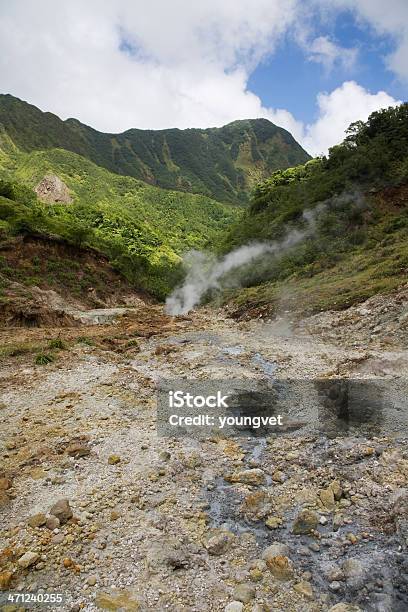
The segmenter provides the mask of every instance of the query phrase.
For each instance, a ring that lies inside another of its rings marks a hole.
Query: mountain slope
[[[188,249],[199,248],[216,243],[219,235],[237,217],[238,209],[229,205],[223,205],[205,196],[161,189],[130,177],[113,174],[76,154],[62,149],[53,149],[23,153],[4,133],[0,135],[0,238],[7,242],[11,236],[22,234],[40,234],[58,236],[79,247],[89,246],[106,255],[115,268],[121,271],[135,287],[144,289],[162,298],[172,286],[180,272],[181,254]],[[57,177],[67,186],[71,203],[41,203],[32,191],[45,176]]]
[[[392,290],[408,279],[408,103],[397,107],[373,113],[366,123],[360,122],[351,125],[345,142],[332,148],[328,157],[311,161],[302,166],[274,173],[271,178],[260,184],[250,207],[228,233],[223,245],[224,253],[255,241],[280,243],[279,251],[271,257],[265,256],[246,268],[239,279],[246,288],[232,297],[237,314],[294,310],[313,312],[330,308],[341,309],[381,292]]]
[[[79,154],[117,174],[127,175],[164,188],[203,194],[218,200],[233,203],[246,203],[253,186],[276,170],[306,162],[310,157],[287,131],[264,119],[236,121],[221,128],[147,130],[131,129],[119,134],[106,134],[93,129],[74,119],[63,121],[51,113],[44,113],[37,108],[10,95],[0,95],[0,123],[18,147],[26,151],[54,148],[62,148]]]

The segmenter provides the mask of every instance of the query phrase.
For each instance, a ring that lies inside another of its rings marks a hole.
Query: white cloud
[[[355,63],[358,51],[354,48],[345,48],[338,45],[331,40],[326,36],[319,36],[311,41],[307,46],[307,54],[309,59],[322,64],[328,71],[332,70],[335,64],[339,64],[346,69],[350,69]]]
[[[298,8],[298,17],[294,28],[291,33],[294,40],[304,52],[308,60],[321,64],[325,68],[326,72],[331,72],[333,68],[337,67],[347,70],[354,68],[358,55],[358,48],[354,47],[344,47],[340,45],[327,35],[321,35],[316,36],[316,27],[317,17],[323,17],[322,22],[330,22],[327,13],[322,10],[325,5],[319,5],[323,0],[310,0]],[[334,15],[338,12],[334,10]],[[330,15],[333,16],[333,10]]]
[[[0,80],[2,89],[28,100],[46,110],[51,110],[63,117],[74,116],[100,129],[117,131],[132,127],[151,128],[219,125],[233,119],[258,113],[261,106],[258,98],[246,90],[248,74],[266,52],[272,52],[276,43],[295,17],[296,0],[289,0],[283,4],[278,0],[209,0],[203,3],[193,3],[189,0],[149,0],[122,0],[54,2],[50,0],[15,0],[0,5]],[[126,53],[120,50],[123,37],[135,53]]]
[[[396,102],[384,92],[371,94],[354,83],[347,83],[329,94],[320,94],[318,100],[319,116],[314,124],[305,126],[284,109],[265,108],[258,96],[247,89],[249,74],[263,57],[271,54],[283,36],[301,32],[304,3],[300,0],[208,0],[194,3],[189,0],[103,0],[75,0],[56,2],[49,0],[15,0],[0,3],[0,88],[64,118],[73,116],[101,130],[117,132],[133,127],[146,128],[219,126],[238,118],[266,117],[288,129],[310,152],[319,153],[342,139],[344,130],[351,121],[366,117],[373,110]],[[310,58],[330,67],[339,62],[345,67],[353,61],[354,50],[343,50],[327,37],[314,35],[305,25],[303,40],[308,40],[307,52]],[[364,4],[364,0],[333,0],[333,5],[356,3]]]
[[[353,81],[342,83],[342,86],[329,93],[320,93],[317,100],[319,112],[319,117],[314,123],[307,125],[295,121],[293,117],[285,111],[272,112],[271,117],[289,130],[302,144],[307,151],[313,155],[318,155],[326,152],[330,146],[342,141],[345,135],[345,131],[352,122],[359,120],[366,120],[371,112],[398,104],[396,100],[383,91],[372,94]]]
[[[386,34],[394,36],[396,43],[396,50],[387,56],[386,61],[389,68],[398,76],[403,80],[408,81],[408,2],[405,0],[388,0],[385,4],[383,0],[354,0],[356,5],[356,9],[360,14],[364,18],[381,34]]]
[[[358,18],[373,28],[377,34],[390,36],[394,39],[396,47],[394,51],[384,58],[386,64],[402,81],[408,81],[408,4],[407,0],[367,0],[331,0],[330,5],[330,10],[341,9],[348,9],[354,11]],[[328,13],[327,0],[311,0],[315,5],[320,7],[324,13]]]

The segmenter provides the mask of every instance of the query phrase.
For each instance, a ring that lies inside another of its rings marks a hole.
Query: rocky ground
[[[350,320],[338,325],[340,314],[320,315],[293,329],[285,322],[234,322],[222,313],[203,309],[188,317],[173,319],[164,316],[158,306],[150,306],[135,319],[124,317],[115,325],[54,329],[7,329],[2,332],[2,343],[7,347],[18,334],[21,341],[32,342],[42,336],[62,338],[67,346],[51,364],[34,366],[30,353],[7,357],[1,370],[1,434],[0,494],[1,512],[0,587],[4,592],[61,593],[66,597],[59,610],[119,610],[260,612],[264,611],[399,612],[408,609],[408,449],[406,432],[367,438],[357,432],[347,436],[329,437],[323,434],[197,439],[158,437],[156,430],[156,384],[159,378],[236,379],[343,377],[401,379],[408,370],[408,353],[399,335],[388,332],[375,303],[367,314],[350,311]],[[390,318],[403,316],[403,302]],[[357,316],[369,322],[355,330]],[[4,606],[4,610],[24,610],[24,605]],[[368,325],[384,325],[377,333]]]
[[[384,348],[388,346],[397,346],[401,348],[408,348],[408,284],[386,295],[379,294],[372,297],[363,303],[338,312],[329,311],[318,314],[305,320],[301,327],[314,333],[327,340],[349,345],[380,346]]]

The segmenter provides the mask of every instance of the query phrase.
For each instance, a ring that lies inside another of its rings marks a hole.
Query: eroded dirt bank
[[[406,553],[408,530],[408,451],[404,430],[399,438],[328,437],[321,436],[255,439],[174,440],[157,437],[155,385],[159,377],[219,378],[308,377],[399,377],[407,375],[408,356],[401,339],[378,333],[370,343],[346,321],[338,334],[327,318],[307,322],[298,330],[289,330],[287,323],[235,322],[218,312],[202,310],[190,317],[171,319],[163,315],[159,307],[151,306],[137,320],[125,317],[115,325],[55,329],[9,329],[1,334],[4,346],[10,345],[17,334],[26,343],[58,335],[68,344],[56,361],[45,366],[34,365],[31,353],[5,359],[1,373],[1,502],[2,528],[0,586],[8,591],[65,593],[64,610],[143,610],[256,612],[269,611],[402,611],[408,608],[408,560]]]

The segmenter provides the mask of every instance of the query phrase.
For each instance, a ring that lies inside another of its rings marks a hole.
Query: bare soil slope
[[[0,254],[0,324],[6,325],[39,326],[65,326],[75,324],[75,319],[72,315],[72,311],[81,311],[98,308],[110,308],[122,306],[135,307],[145,301],[151,301],[146,293],[136,291],[121,274],[115,271],[104,256],[95,251],[71,245],[60,239],[29,235],[23,237],[19,237],[2,244]]]

